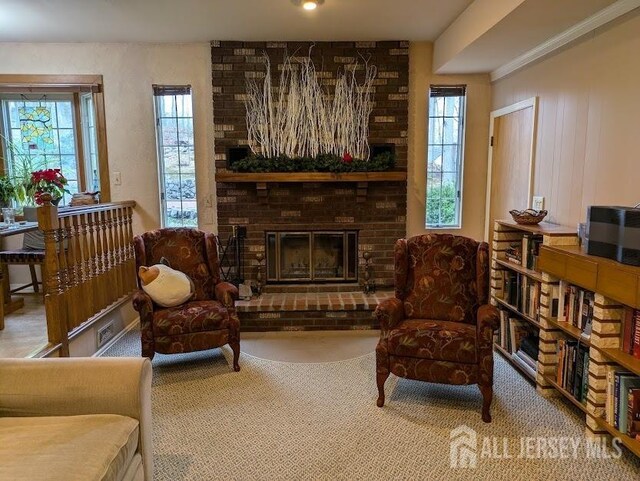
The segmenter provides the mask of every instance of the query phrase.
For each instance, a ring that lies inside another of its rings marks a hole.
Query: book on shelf
[[[588,379],[589,348],[575,340],[559,339],[557,345],[558,365],[557,363],[556,383],[560,386],[582,404],[586,403]]]
[[[621,336],[621,350],[626,353],[640,359],[640,310],[627,307],[626,306],[622,317]]]
[[[558,317],[559,307],[559,294],[560,290],[559,288],[559,284],[549,284],[549,297],[550,301],[551,317],[556,318]]]
[[[505,251],[504,256],[506,260],[515,264],[522,266],[522,247],[521,242],[512,242],[509,246]]]
[[[626,433],[628,429],[628,407],[629,403],[628,400],[629,390],[636,388],[640,388],[640,377],[633,375],[627,376],[619,376],[618,387],[616,392],[618,400],[618,415],[616,428],[620,430],[621,432]]]
[[[525,234],[523,237],[521,250],[522,266],[532,270],[537,270],[537,265],[539,253],[543,240],[543,235]]]
[[[527,322],[511,315],[507,310],[500,309],[499,345],[511,355],[518,355],[526,363],[536,370],[539,343],[537,330]]]
[[[522,340],[529,334],[528,325],[523,321],[512,316],[509,320],[509,328],[510,338],[509,347],[510,347],[509,351],[511,354],[515,354],[519,348]]]
[[[522,274],[505,270],[503,273],[503,300],[512,306],[521,313],[537,321],[539,317],[541,287],[540,283]]]
[[[537,369],[537,361],[533,359],[526,353],[521,349],[518,349],[515,354],[515,355],[528,365],[532,370],[536,371]]]
[[[585,338],[590,338],[592,327],[595,305],[595,293],[570,284],[565,281],[560,281],[558,288],[558,305],[556,318],[558,322],[564,322],[581,330],[581,336]]]
[[[537,363],[539,352],[539,333],[532,329],[531,329],[526,337],[523,338],[520,343],[519,350],[521,354],[525,355],[535,363]]]
[[[537,369],[536,367],[532,366],[522,359],[522,357],[516,354],[512,354],[511,358],[513,362],[520,366],[524,371],[528,372],[531,377],[534,378],[536,377],[536,373]]]
[[[628,432],[630,426],[629,419],[629,409],[631,409],[631,417],[635,415],[635,406],[630,406],[629,393],[636,389],[640,389],[640,376],[625,370],[621,366],[612,365],[606,367],[606,392],[604,418],[607,423],[624,433]],[[640,402],[640,400],[632,400],[632,403]]]
[[[500,316],[499,339],[500,337],[499,345],[504,348],[508,350],[507,347],[507,343],[508,329],[507,325],[508,321],[508,313],[504,310],[499,310]]]
[[[627,419],[627,430],[626,434],[633,438],[633,437],[640,436],[640,388],[631,388],[628,392]]]

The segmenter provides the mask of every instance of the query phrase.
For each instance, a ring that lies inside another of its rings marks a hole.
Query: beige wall
[[[158,227],[160,217],[157,178],[157,165],[151,84],[192,84],[194,93],[197,181],[200,227],[215,232],[217,228],[214,208],[205,207],[205,200],[215,195],[213,148],[212,104],[209,44],[18,44],[0,43],[0,73],[23,74],[102,74],[104,78],[110,174],[120,171],[122,175],[122,186],[111,185],[113,200],[135,199],[138,203],[135,225],[135,233]],[[407,235],[424,234],[426,171],[427,94],[430,83],[466,83],[468,88],[464,183],[463,226],[456,233],[481,239],[483,230],[488,127],[491,94],[488,75],[432,76],[433,45],[427,42],[412,42],[410,46],[409,141],[409,162]]]
[[[410,47],[409,138],[407,224],[407,236],[425,233],[425,215],[426,181],[428,93],[430,84],[467,84],[467,104],[464,157],[463,200],[462,223],[461,229],[436,231],[469,236],[478,239],[483,237],[489,126],[489,113],[491,105],[491,89],[488,75],[432,75],[433,44],[426,42],[411,42]]]
[[[549,220],[571,226],[585,220],[587,206],[597,204],[636,205],[640,200],[640,94],[638,88],[640,73],[640,11],[636,11],[598,30],[575,45],[562,51],[551,57],[495,83],[493,93],[493,110],[533,96],[539,96],[538,127],[536,147],[534,194],[545,196],[545,207],[550,211]]]
[[[212,198],[215,187],[213,179],[213,138],[210,60],[210,48],[208,43],[188,44],[93,44],[89,43],[65,44],[22,44],[0,43],[0,74],[103,74],[112,200],[134,199],[138,202],[133,230],[137,233],[159,227],[160,220],[158,193],[156,145],[152,93],[152,84],[192,84],[193,90],[198,205],[201,228],[215,231],[215,214],[213,208],[203,206],[207,197]],[[122,172],[122,186],[113,185],[113,172]]]

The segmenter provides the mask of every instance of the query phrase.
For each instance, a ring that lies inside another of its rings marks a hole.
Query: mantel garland
[[[270,158],[258,155],[253,155],[232,164],[231,169],[236,172],[249,173],[284,172],[374,172],[391,170],[395,165],[395,156],[388,151],[375,156],[368,160],[358,159],[350,159],[345,156],[341,157],[331,154],[322,154],[315,157],[297,157],[279,156]]]

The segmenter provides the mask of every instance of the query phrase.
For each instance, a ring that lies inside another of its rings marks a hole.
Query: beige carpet
[[[241,349],[244,353],[263,359],[286,362],[331,362],[351,359],[370,353],[374,350],[380,335],[380,330],[342,330],[340,331],[289,331],[267,332],[254,332],[242,333]]]
[[[562,402],[544,399],[505,362],[496,356],[496,393],[491,424],[482,424],[479,413],[480,397],[476,386],[454,387],[429,384],[391,377],[387,383],[387,405],[382,409],[375,407],[374,353],[353,359],[326,363],[297,363],[269,361],[243,354],[240,359],[242,371],[235,374],[229,367],[230,349],[225,348],[193,354],[176,356],[157,355],[154,361],[153,399],[155,471],[157,481],[260,480],[506,480],[636,480],[640,478],[640,462],[629,454],[618,460],[585,460],[581,451],[579,460],[479,459],[477,469],[451,469],[449,458],[450,431],[463,423],[477,430],[479,436],[507,436],[514,452],[521,436],[584,436],[584,420]],[[138,333],[130,333],[107,353],[113,356],[140,355]]]

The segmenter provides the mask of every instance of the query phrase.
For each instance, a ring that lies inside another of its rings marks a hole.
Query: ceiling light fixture
[[[315,10],[318,6],[323,4],[325,0],[291,0],[294,5],[299,6],[308,11],[310,11]]]

